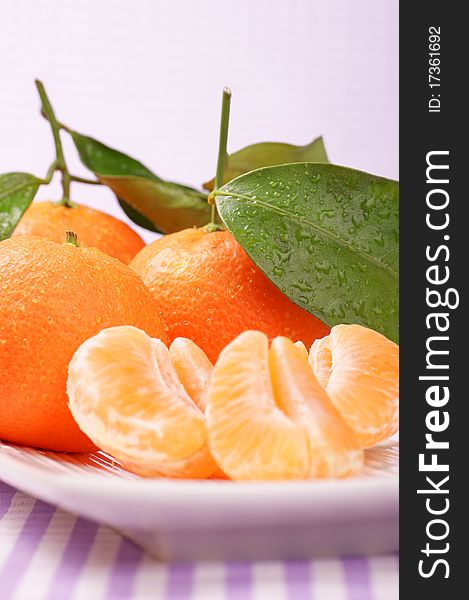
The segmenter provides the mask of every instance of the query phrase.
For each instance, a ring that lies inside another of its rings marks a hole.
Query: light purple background
[[[43,176],[54,155],[48,125],[38,115],[39,105],[33,82],[35,77],[43,79],[60,120],[140,159],[162,177],[197,186],[213,174],[216,160],[221,92],[223,85],[231,86],[233,94],[229,149],[234,150],[252,142],[270,140],[304,144],[322,133],[331,161],[394,178],[398,178],[398,0],[228,0],[84,0],[68,2],[61,0],[1,0],[0,5],[0,172],[23,170]],[[73,199],[122,216],[109,190],[74,184]],[[64,140],[69,163],[75,173],[86,175],[69,140]],[[53,187],[39,191],[39,198],[58,198],[59,186],[55,179]]]

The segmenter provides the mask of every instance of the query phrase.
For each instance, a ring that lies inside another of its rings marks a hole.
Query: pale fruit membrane
[[[398,430],[399,412],[399,346],[382,335],[368,328],[358,325],[338,325],[333,327],[329,335],[313,343],[309,356],[309,361],[318,380],[327,392],[339,412],[352,430],[362,448],[370,447],[391,436]]]
[[[317,382],[308,364],[307,356],[289,340],[275,338],[270,351],[267,335],[257,331],[246,331],[233,340],[222,352],[215,366],[209,391],[206,418],[211,452],[218,464],[233,480],[269,480],[306,479],[317,476],[341,476],[357,471],[362,465],[362,453],[353,444],[353,436],[337,414],[327,396]],[[310,435],[318,433],[320,425],[314,427],[310,422],[313,413],[317,413],[320,423],[328,428],[319,441],[313,441]],[[323,457],[329,443],[334,457],[327,464]],[[347,442],[332,442],[331,432],[343,435]],[[325,415],[328,411],[339,423],[334,427]],[[338,461],[336,448],[343,448],[343,465]],[[293,368],[288,374],[283,371]]]
[[[181,382],[189,395],[199,408],[203,411],[205,411],[207,401],[206,397],[208,386],[210,382],[213,370],[212,364],[204,352],[192,341],[186,338],[179,337],[172,342],[169,351],[172,363]]]
[[[207,435],[203,413],[191,398],[180,381],[171,360],[168,349],[160,340],[151,338],[141,330],[128,325],[106,329],[82,344],[76,352],[70,364],[67,386],[70,410],[80,428],[97,446],[119,460],[129,469],[144,476],[161,476],[185,478],[204,478],[212,475],[216,466],[208,450]]]
[[[353,434],[314,375],[303,350],[284,337],[278,337],[273,340],[269,354],[269,364],[274,394],[277,404],[284,413],[296,423],[302,425],[307,433],[310,454],[308,478],[336,478],[349,476],[355,474],[363,467],[364,455]]]

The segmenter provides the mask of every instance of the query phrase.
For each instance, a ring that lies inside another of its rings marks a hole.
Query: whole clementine
[[[161,314],[168,328],[170,342],[177,337],[188,337],[203,349],[213,363],[223,348],[240,333],[249,329],[260,330],[271,339],[282,334],[294,341],[300,340],[309,348],[314,340],[327,334],[330,330],[324,323],[292,302],[258,269],[229,232],[225,231],[212,232],[195,228],[185,230],[159,238],[141,250],[129,265],[141,277],[156,299]]]
[[[93,447],[89,439],[80,431],[67,407],[66,386],[68,364],[80,344],[104,328],[120,325],[133,325],[144,330],[150,335],[166,341],[166,333],[153,298],[139,277],[124,264],[94,248],[83,248],[67,243],[58,244],[36,236],[18,236],[0,242],[0,439],[20,444],[60,451],[85,451]]]
[[[65,232],[69,230],[74,231],[78,236],[82,247],[94,247],[126,264],[142,249],[145,244],[138,234],[125,223],[103,212],[81,205],[75,204],[71,207],[52,202],[33,202],[26,211],[15,230],[13,235],[36,235],[60,243],[65,239]]]

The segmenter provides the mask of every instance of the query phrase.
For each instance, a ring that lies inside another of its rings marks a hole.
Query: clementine
[[[104,328],[117,325],[134,325],[165,341],[166,333],[153,298],[139,277],[123,263],[94,248],[81,248],[68,243],[58,244],[36,236],[18,236],[0,242],[0,439],[20,444],[62,451],[86,451],[92,447],[91,441],[80,431],[67,407],[66,384],[68,363],[81,343]]]
[[[157,301],[160,312],[167,325],[170,340],[180,337],[190,338],[204,351],[212,362],[216,360],[221,350],[241,332],[250,329],[262,331],[270,338],[282,335],[294,340],[301,340],[308,348],[315,339],[327,334],[330,330],[325,324],[292,302],[258,269],[228,231],[208,232],[203,229],[188,229],[160,238],[142,249],[131,262],[129,266],[141,277]]]
[[[72,208],[52,202],[33,202],[26,211],[12,235],[36,235],[60,243],[64,240],[66,231],[71,230],[77,234],[82,247],[95,247],[107,254],[127,264],[145,244],[138,234],[125,223],[106,213],[84,206],[75,204]]]

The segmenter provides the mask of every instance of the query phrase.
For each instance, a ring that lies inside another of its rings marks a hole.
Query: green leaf
[[[107,176],[97,173],[97,178],[112,189],[118,198],[126,202],[152,223],[163,233],[172,233],[187,228],[206,225],[210,220],[210,214],[211,210],[205,194],[182,185],[149,178],[134,176]]]
[[[318,162],[325,163],[329,162],[322,137],[320,137],[305,146],[297,146],[285,143],[269,142],[257,143],[244,148],[227,157],[224,175],[224,184],[243,174],[256,169],[264,167],[297,162]],[[214,189],[214,179],[203,184],[204,188],[210,191]]]
[[[119,204],[126,215],[131,220],[136,224],[146,229],[157,233],[161,233],[153,224],[152,222],[136,210],[133,207],[123,200],[118,198]]]
[[[18,172],[0,175],[0,242],[10,236],[24,213],[31,203],[39,187],[44,181],[30,174]]]
[[[99,173],[105,175],[135,175],[160,179],[141,163],[135,159],[100,142],[93,138],[78,133],[72,130],[68,130],[75,144],[82,162],[87,168],[96,174]]]
[[[82,135],[72,130],[67,130],[72,137],[84,165],[93,172],[100,181],[112,189],[125,213],[137,224],[150,230],[165,233],[171,233],[189,227],[206,225],[210,219],[210,208],[205,194],[186,186],[171,182],[163,181],[140,162],[87,136]]]
[[[398,341],[398,242],[399,186],[396,182],[351,169],[328,164],[298,163],[260,169],[244,175],[225,185],[216,194],[216,202],[220,216],[233,235],[260,269],[293,301],[331,326],[341,323],[358,323],[379,331],[394,341]]]

